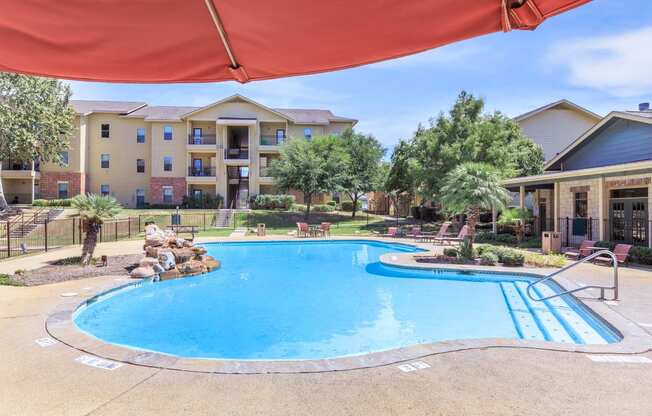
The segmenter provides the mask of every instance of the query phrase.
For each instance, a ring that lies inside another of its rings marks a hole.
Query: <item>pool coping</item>
[[[60,303],[46,319],[45,327],[50,336],[67,345],[80,351],[107,359],[135,365],[174,370],[194,372],[226,374],[307,373],[354,370],[384,366],[422,358],[427,356],[473,349],[502,348],[517,348],[579,353],[618,354],[631,354],[647,352],[652,348],[652,336],[635,323],[611,308],[602,301],[576,297],[577,301],[583,304],[622,336],[622,340],[616,343],[601,345],[581,345],[532,340],[493,338],[450,340],[415,345],[359,355],[327,359],[305,360],[244,360],[189,358],[142,350],[108,343],[98,339],[78,329],[73,322],[75,312],[93,298],[112,290],[139,284],[128,278],[119,278],[105,285],[81,299],[68,298]],[[511,274],[542,278],[542,274],[531,271],[522,271],[511,268],[461,265],[447,265],[427,263],[417,263],[413,258],[413,253],[388,253],[381,256],[381,263],[392,266],[434,270],[488,272],[498,273],[507,272]],[[579,287],[568,279],[560,277],[557,281],[565,290]],[[359,240],[389,242],[383,239],[362,238]]]

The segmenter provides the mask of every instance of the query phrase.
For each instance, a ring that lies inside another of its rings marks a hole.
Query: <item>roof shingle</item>
[[[103,113],[126,114],[147,105],[143,102],[123,101],[89,100],[71,100],[71,105],[77,114]]]

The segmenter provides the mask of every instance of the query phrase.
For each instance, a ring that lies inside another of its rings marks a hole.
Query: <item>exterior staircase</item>
[[[218,228],[230,228],[233,226],[234,216],[234,210],[230,209],[219,209],[216,217],[214,226]]]
[[[22,238],[27,236],[35,230],[43,226],[46,221],[50,221],[58,217],[64,210],[60,208],[54,209],[41,209],[32,213],[15,215],[8,220],[11,238]]]

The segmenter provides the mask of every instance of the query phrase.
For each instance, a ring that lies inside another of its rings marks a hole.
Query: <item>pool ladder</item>
[[[608,250],[601,250],[590,255],[570,265],[564,267],[557,271],[556,271],[540,280],[535,281],[529,284],[526,289],[527,296],[534,301],[544,301],[553,298],[587,289],[600,289],[600,300],[605,300],[605,290],[613,290],[614,295],[612,300],[618,300],[618,260],[614,253]],[[566,271],[585,262],[586,262],[591,260],[601,255],[607,255],[612,258],[613,266],[613,286],[590,285],[568,290],[545,297],[534,297],[531,292],[536,285],[541,284]]]

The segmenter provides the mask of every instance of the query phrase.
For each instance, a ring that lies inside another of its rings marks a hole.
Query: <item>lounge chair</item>
[[[421,234],[421,228],[419,227],[413,227],[412,229],[407,235],[410,237],[418,238]]]
[[[565,251],[564,255],[572,259],[578,260],[591,254],[593,250],[589,247],[594,247],[597,241],[589,240],[583,240],[580,245],[579,249],[570,248]]]
[[[324,236],[329,236],[330,238],[330,233],[331,223],[327,222],[322,222],[320,225],[320,233]]]
[[[435,245],[439,244],[443,245],[447,243],[449,244],[455,242],[461,244],[468,235],[468,226],[464,225],[460,230],[456,237],[450,235],[441,237],[437,237],[433,239]]]
[[[632,245],[622,244],[617,244],[614,249],[613,252],[619,264],[623,264],[626,263]],[[613,259],[609,256],[602,255],[593,259],[594,262],[603,264],[608,265],[612,265]]]
[[[297,222],[297,237],[307,237],[310,235],[310,231],[309,226],[307,223]]]
[[[398,237],[398,227],[389,227],[387,233],[380,235],[383,237]]]
[[[447,231],[450,224],[449,222],[445,222],[441,224],[440,228],[437,233],[421,233],[417,238],[416,236],[416,240],[421,242],[434,241],[434,239],[438,238],[442,238],[446,236]]]

